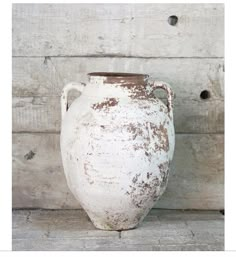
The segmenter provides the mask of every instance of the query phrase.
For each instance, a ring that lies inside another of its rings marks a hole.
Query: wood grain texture
[[[13,58],[13,100],[13,131],[16,132],[26,131],[31,132],[55,132],[60,130],[60,116],[59,96],[64,85],[70,81],[87,82],[87,73],[93,71],[104,71],[137,72],[150,74],[152,80],[160,80],[165,81],[171,84],[176,95],[175,102],[175,122],[176,132],[187,133],[220,133],[224,131],[224,104],[223,100],[224,94],[224,64],[223,59],[172,59],[118,58]],[[204,101],[200,99],[200,94],[204,90],[210,91],[210,99]],[[165,97],[162,91],[158,91],[156,96]]]
[[[224,209],[224,136],[215,134],[213,135],[187,135],[176,135],[176,148],[173,162],[171,168],[169,183],[166,191],[156,205],[157,208],[180,209]],[[65,178],[63,172],[60,153],[59,138],[59,134],[35,133],[29,134],[17,133],[13,135],[13,208],[48,208],[52,209],[63,208],[80,208],[79,204],[74,198],[67,187]]]
[[[13,4],[13,56],[102,56],[106,55],[115,56],[158,57],[222,57],[224,53],[224,4]],[[178,16],[178,22],[175,26],[171,26],[168,22],[168,17],[172,15]]]
[[[59,132],[61,124],[60,103],[60,97],[13,97],[13,108],[12,112],[13,118],[13,132]],[[224,103],[223,99],[210,100],[206,101],[201,100],[179,99],[176,98],[174,102],[174,121],[176,133],[222,133],[224,130]]]
[[[70,81],[87,82],[86,74],[94,71],[106,71],[148,73],[153,79],[165,81],[171,84],[176,95],[174,115],[176,132],[181,134],[177,135],[175,156],[168,188],[166,192],[156,206],[158,208],[171,208],[218,209],[224,208],[223,190],[224,184],[223,161],[224,136],[219,133],[224,133],[224,4],[13,4],[13,40],[13,91],[13,171],[13,207],[26,208],[81,208],[67,188],[62,168],[59,145],[60,117],[60,107],[59,96],[64,85]],[[15,242],[16,247],[21,248],[28,244],[28,248],[37,248],[44,244],[46,248],[57,247],[59,241],[49,238],[34,243],[18,238]],[[133,249],[133,243],[137,249],[166,249],[164,245],[156,246],[145,246],[141,239],[135,242],[130,239],[126,249]],[[97,243],[96,239],[90,243],[85,240],[73,239],[72,248],[93,248]],[[185,246],[176,245],[172,239],[168,249],[196,249],[196,244],[185,242]],[[175,27],[167,23],[169,15],[176,15],[179,19]],[[199,97],[202,90],[209,90],[211,98],[204,101]],[[69,240],[60,240],[61,249],[68,247]],[[109,238],[112,249],[119,249],[120,245],[112,246],[113,238]],[[208,247],[201,241],[198,246],[200,250]],[[104,241],[100,240],[98,249],[103,249]],[[210,246],[210,249],[218,249],[218,244]],[[161,98],[165,96],[161,91],[156,93]],[[78,95],[72,93],[71,102]]]
[[[16,210],[13,213],[13,250],[17,251],[22,250],[91,250],[127,250],[151,251],[168,250],[219,250],[224,250],[224,217],[217,211],[197,211],[153,210],[147,216],[139,227],[133,230],[119,232],[113,231],[103,231],[95,229],[84,212],[80,210],[59,210],[55,211],[37,210],[22,211]]]
[[[13,58],[13,96],[60,96],[63,87],[68,83],[72,81],[81,82],[87,82],[87,73],[92,72],[106,71],[113,72],[128,72],[149,74],[151,80],[159,80],[167,82],[172,86],[177,98],[191,99],[198,100],[202,90],[209,90],[211,94],[211,99],[221,99],[224,95],[224,59],[211,59],[207,58],[203,59],[193,58],[169,58],[165,59],[155,58],[120,58],[116,57],[112,58],[107,57],[87,58],[83,57],[77,58],[60,57],[56,58],[23,58]],[[161,95],[161,90],[157,95]]]

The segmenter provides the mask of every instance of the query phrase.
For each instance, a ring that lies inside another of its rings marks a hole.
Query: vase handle
[[[65,114],[68,110],[69,109],[68,102],[68,94],[70,90],[74,89],[80,92],[81,93],[83,92],[85,85],[84,83],[80,83],[72,82],[70,83],[69,83],[65,86],[64,87],[61,94],[61,116],[62,120]]]
[[[168,112],[171,118],[172,116],[173,118],[173,105],[174,93],[171,87],[168,83],[160,81],[154,81],[151,85],[150,83],[150,88],[151,92],[149,93],[153,93],[156,89],[160,88],[166,91],[167,95],[167,104]]]

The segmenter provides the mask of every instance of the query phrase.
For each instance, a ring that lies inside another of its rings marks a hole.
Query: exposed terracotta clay
[[[85,210],[96,227],[105,230],[124,230],[136,227],[144,218],[165,190],[168,181],[169,167],[174,154],[175,137],[173,121],[173,107],[172,103],[173,93],[169,86],[163,82],[148,82],[148,75],[142,74],[116,73],[89,73],[89,84],[69,83],[63,90],[61,99],[62,113],[61,146],[62,157],[65,174],[69,188]],[[68,110],[67,95],[70,89],[76,89],[82,93],[80,97],[74,101]],[[167,92],[167,106],[160,100],[154,96],[154,91],[160,88]]]
[[[104,101],[104,102],[93,104],[92,107],[94,110],[99,110],[104,109],[108,110],[110,106],[111,107],[117,105],[118,103],[117,99],[113,98],[109,98]]]

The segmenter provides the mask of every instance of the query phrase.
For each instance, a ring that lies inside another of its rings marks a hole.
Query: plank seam
[[[46,208],[28,207],[20,207],[22,208],[13,207],[12,210],[12,212],[31,211],[38,211],[55,212],[59,211],[64,212],[76,211],[79,212],[86,213],[84,209],[81,206],[80,210],[79,208],[61,209],[62,208],[54,209]],[[155,207],[150,210],[153,211],[158,212],[158,210],[165,211],[173,212],[176,211],[179,213],[184,213],[201,212],[199,213],[206,212],[210,212],[216,214],[218,214],[218,213],[220,209],[175,209],[159,208]],[[222,214],[219,214],[219,219],[220,218],[222,218]],[[32,214],[31,212],[29,216],[29,214],[26,215],[30,217]]]
[[[150,59],[224,59],[224,56],[214,57],[209,56],[204,57],[198,56],[194,56],[189,57],[187,56],[177,57],[157,56],[139,56],[113,55],[45,55],[41,56],[12,56],[12,58],[131,58]]]
[[[60,134],[60,131],[12,131],[12,134]],[[176,132],[175,135],[224,135],[224,132],[198,132],[200,133],[192,132]]]

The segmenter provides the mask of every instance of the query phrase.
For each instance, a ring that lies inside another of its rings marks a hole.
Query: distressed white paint
[[[224,208],[224,196],[222,193],[224,189],[224,135],[220,134],[176,134],[176,142],[174,158],[171,167],[167,189],[155,206],[156,208],[173,209],[211,209],[218,210]],[[81,208],[78,201],[76,201],[68,188],[63,171],[60,150],[60,139],[58,133],[13,133],[13,165],[13,178],[12,182],[13,186],[13,208],[34,208],[57,209],[77,209]],[[32,150],[31,158],[26,158]]]
[[[60,97],[53,97],[13,97],[13,105],[12,109],[13,123],[13,132],[42,132],[55,133],[60,132],[61,115],[60,110]],[[175,100],[174,119],[176,133],[224,133],[224,99],[211,99],[205,100],[183,99],[177,96]],[[159,91],[155,95],[159,95]]]
[[[138,80],[127,81],[130,76],[136,78],[136,75],[128,75],[122,76],[119,82],[107,82],[108,78],[117,79],[117,75],[111,73],[109,77],[98,75],[90,76],[90,81],[84,89],[80,97],[74,101],[67,112],[63,115],[61,133],[61,147],[64,170],[69,188],[86,211],[96,227],[107,230],[123,230],[136,227],[143,219],[165,190],[167,184],[169,172],[169,166],[173,156],[175,141],[172,104],[173,94],[169,86],[164,83],[158,82],[142,86]],[[159,99],[148,97],[156,88],[163,88],[168,94],[168,106],[164,105]],[[62,108],[66,108],[68,89],[75,88],[81,89],[81,85],[68,84],[62,92]],[[140,96],[140,88],[143,88],[142,94],[147,94]],[[131,88],[129,83],[133,83]]]

